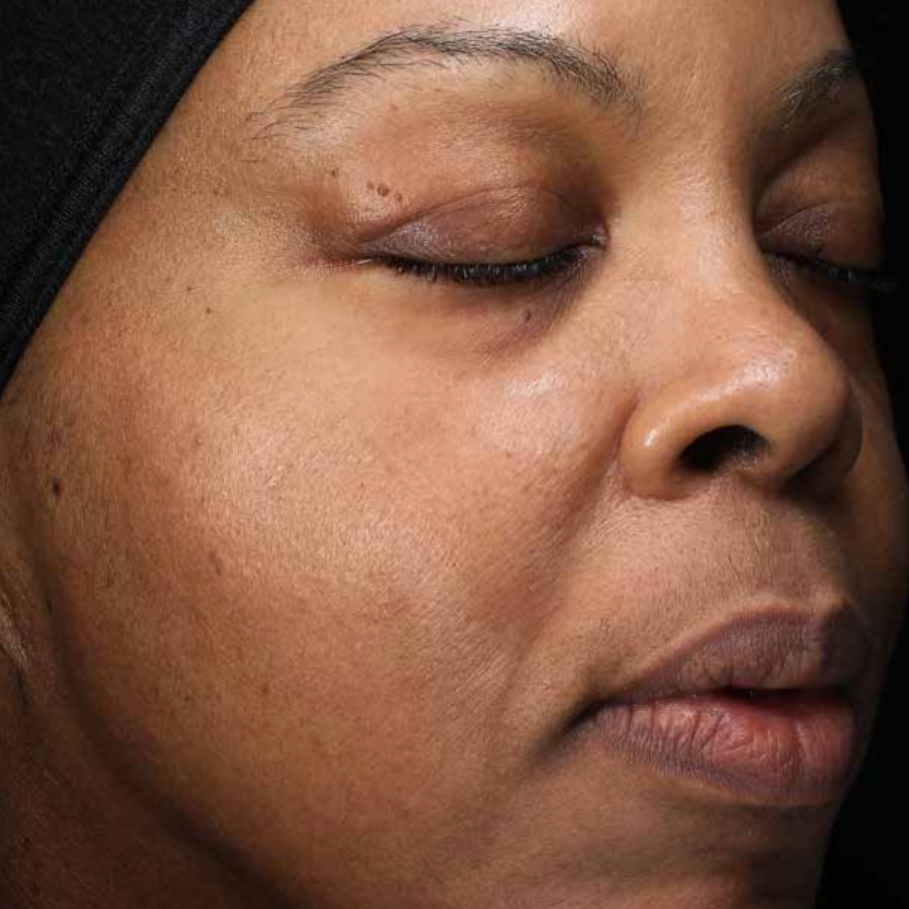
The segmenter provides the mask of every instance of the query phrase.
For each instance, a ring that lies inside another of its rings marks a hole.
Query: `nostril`
[[[686,448],[681,457],[687,467],[700,472],[714,470],[720,462],[727,459],[739,464],[752,463],[760,449],[767,447],[767,443],[759,434],[744,426],[735,425],[720,428],[704,434]]]

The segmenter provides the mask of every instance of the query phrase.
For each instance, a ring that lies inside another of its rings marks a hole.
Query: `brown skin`
[[[419,68],[365,84],[331,122],[302,137],[286,126],[256,140],[269,104],[300,71],[325,65],[401,25],[451,18],[451,0],[354,3],[258,0],[209,62],[107,217],[35,338],[2,400],[0,653],[0,903],[11,909],[269,907],[304,909],[644,909],[807,909],[812,903],[838,804],[787,811],[633,766],[605,749],[567,746],[563,728],[596,684],[624,681],[692,629],[719,623],[761,597],[816,604],[841,593],[857,603],[877,643],[863,748],[909,592],[909,493],[864,299],[803,271],[773,272],[774,255],[807,255],[820,229],[827,258],[867,267],[880,255],[874,129],[863,88],[855,81],[811,125],[783,137],[757,138],[779,86],[847,38],[829,0],[661,0],[458,2],[455,13],[472,26],[532,27],[617,53],[646,102],[605,114],[524,66]],[[606,250],[592,249],[578,281],[560,289],[472,289],[393,273],[351,240],[355,218],[420,221],[429,207],[458,203],[431,226],[454,260],[531,259],[584,239],[592,225],[610,235]],[[699,470],[682,456],[690,444],[731,425],[747,427],[768,444],[736,457],[721,436]]]

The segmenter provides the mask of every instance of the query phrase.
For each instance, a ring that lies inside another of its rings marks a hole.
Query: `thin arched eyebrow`
[[[267,120],[257,133],[255,138],[265,138],[278,127],[289,125],[304,131],[343,106],[357,86],[367,80],[385,79],[397,71],[422,67],[438,68],[453,64],[518,64],[532,67],[590,99],[600,108],[612,108],[619,104],[636,111],[639,107],[639,97],[615,59],[602,50],[590,50],[557,36],[531,30],[500,28],[470,28],[451,23],[405,28],[383,35],[364,47],[337,61],[295,80],[264,110],[252,113],[248,120]]]
[[[247,119],[256,126],[252,140],[266,139],[287,127],[305,133],[343,111],[359,87],[368,80],[383,80],[402,70],[424,67],[437,68],[458,64],[519,64],[536,69],[606,111],[622,106],[635,117],[646,114],[643,79],[637,78],[633,84],[616,57],[602,49],[591,50],[561,37],[533,30],[502,28],[473,28],[456,19],[441,24],[407,27],[382,35],[360,49],[291,82],[267,108],[251,113]],[[780,87],[771,100],[767,132],[782,134],[794,131],[831,103],[847,83],[862,79],[856,56],[849,48],[833,48],[805,67],[797,76]]]

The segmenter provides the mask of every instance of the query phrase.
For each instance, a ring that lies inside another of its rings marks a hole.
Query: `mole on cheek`
[[[378,195],[382,197],[386,197],[390,194],[390,190],[388,186],[380,184],[377,189]]]
[[[51,490],[53,495],[55,499],[59,499],[62,495],[63,491],[63,486],[62,482],[58,477],[53,477],[51,485]]]

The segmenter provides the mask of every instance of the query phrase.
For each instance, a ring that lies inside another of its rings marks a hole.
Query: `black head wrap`
[[[0,394],[38,325],[115,199],[197,73],[251,0],[0,0]]]

